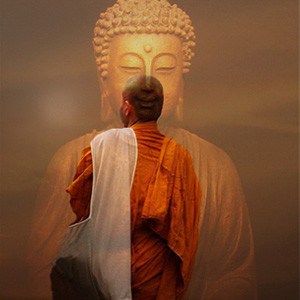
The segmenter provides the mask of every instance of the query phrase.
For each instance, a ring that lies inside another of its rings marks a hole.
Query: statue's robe
[[[162,127],[161,132],[174,139],[186,149],[192,156],[194,169],[199,180],[202,193],[200,209],[199,234],[198,245],[194,268],[188,289],[185,295],[185,299],[199,300],[224,299],[256,299],[256,284],[254,270],[254,252],[252,232],[247,206],[244,197],[239,177],[231,160],[226,153],[210,143],[183,129]],[[64,145],[55,155],[48,166],[47,172],[39,192],[29,249],[29,263],[32,274],[32,281],[36,295],[51,296],[49,276],[52,264],[57,254],[62,239],[66,231],[67,225],[74,221],[74,216],[69,207],[69,198],[65,191],[65,187],[71,184],[82,150],[87,147],[97,132],[93,132],[85,135]]]
[[[90,250],[92,260],[86,260],[85,265],[90,263],[101,294],[107,299],[182,299],[190,279],[198,242],[200,187],[193,169],[192,160],[188,152],[173,140],[160,134],[157,128],[156,122],[135,123],[130,129],[113,129],[97,136],[92,143],[92,149],[86,149],[79,163],[75,177],[68,190],[71,196],[71,205],[77,216],[76,221],[71,227],[72,242],[67,235],[66,248],[73,247],[72,251],[63,250],[59,257],[59,277],[69,278],[68,286],[73,283],[75,290],[79,285],[84,269],[78,267],[81,277],[75,274],[76,255],[80,250],[82,241],[73,235],[93,233],[90,249],[81,255],[87,257]],[[59,291],[55,291],[57,299],[70,298],[65,292],[63,285],[59,284]],[[88,226],[85,222],[90,222],[96,229],[73,229],[74,226]],[[93,285],[89,279],[85,279],[87,291]],[[123,222],[130,218],[130,225],[125,230]],[[127,235],[127,248],[124,239]],[[65,259],[64,268],[61,260]],[[78,244],[75,251],[74,243]],[[80,264],[84,264],[82,257]],[[74,269],[70,276],[70,269]],[[59,278],[55,278],[55,284]]]

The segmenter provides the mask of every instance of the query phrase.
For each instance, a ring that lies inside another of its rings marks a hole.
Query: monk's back
[[[157,129],[156,122],[148,122],[146,123],[139,123],[131,127],[135,132],[138,144],[138,153],[137,164],[131,194],[131,215],[132,243],[131,250],[132,294],[134,299],[155,299],[158,292],[165,263],[170,254],[170,250],[163,239],[148,227],[142,220],[141,216],[144,203],[150,182],[155,173],[159,160],[160,153],[163,145],[164,137]]]

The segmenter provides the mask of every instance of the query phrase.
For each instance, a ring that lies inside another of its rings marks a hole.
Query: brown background
[[[196,28],[197,40],[196,56],[193,62],[191,73],[186,76],[185,118],[184,127],[224,149],[233,159],[239,171],[247,198],[252,221],[256,248],[258,281],[260,299],[297,299],[298,211],[298,189],[297,180],[298,168],[297,149],[298,112],[297,95],[297,1],[291,0],[238,0],[216,1],[179,0],[175,2],[190,15]],[[1,176],[1,280],[0,299],[19,299],[26,294],[26,270],[24,262],[24,255],[36,190],[48,162],[57,149],[66,142],[95,128],[100,129],[104,127],[99,119],[100,103],[91,42],[93,26],[100,12],[115,2],[104,0],[7,0],[1,2],[1,65]]]

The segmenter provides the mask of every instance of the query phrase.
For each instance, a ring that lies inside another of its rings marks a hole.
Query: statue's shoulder
[[[223,190],[231,186],[232,187],[234,186],[236,190],[240,190],[240,179],[235,165],[229,155],[223,150],[217,146],[193,133],[190,132],[184,129],[178,129],[175,140],[177,140],[191,155],[195,171],[199,179],[202,186],[208,186],[212,189],[217,190]]]
[[[84,149],[89,146],[90,143],[96,135],[100,133],[100,131],[94,130],[91,132],[83,135],[68,142],[59,148],[56,152],[51,160],[50,164],[64,164],[77,163],[79,160]]]
[[[185,129],[179,128],[172,132],[173,139],[177,142],[190,153],[193,158],[193,160],[199,162],[212,165],[219,164],[232,164],[231,158],[229,156],[225,151],[212,143]]]

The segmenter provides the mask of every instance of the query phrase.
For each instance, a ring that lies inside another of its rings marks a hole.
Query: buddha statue
[[[202,191],[200,214],[200,232],[198,249],[191,281],[185,299],[256,299],[255,282],[253,267],[254,261],[252,232],[248,212],[237,172],[230,158],[220,149],[210,143],[174,124],[181,120],[182,116],[184,81],[183,75],[188,73],[192,58],[194,54],[192,50],[195,45],[194,29],[189,16],[176,5],[171,5],[167,0],[119,0],[101,15],[95,26],[93,42],[101,96],[101,118],[109,124],[107,128],[121,126],[118,120],[122,89],[128,78],[138,74],[151,75],[159,79],[164,88],[165,100],[160,128],[163,133],[173,138],[189,151],[193,159],[194,168],[199,180]],[[99,131],[94,131],[66,144],[55,154],[48,167],[47,172],[39,191],[29,250],[29,262],[32,267],[35,296],[51,297],[49,277],[51,266],[68,225],[75,219],[69,205],[69,198],[65,190],[72,180],[82,151]]]
[[[127,79],[132,76],[141,73],[158,78],[164,87],[165,99],[163,117],[170,122],[181,118],[183,98],[183,74],[188,72],[193,54],[192,49],[195,45],[195,34],[190,18],[179,8],[175,5],[171,6],[167,1],[119,1],[100,16],[95,26],[93,42],[100,87],[102,94],[102,120],[109,121],[117,117],[120,104],[120,95]]]

